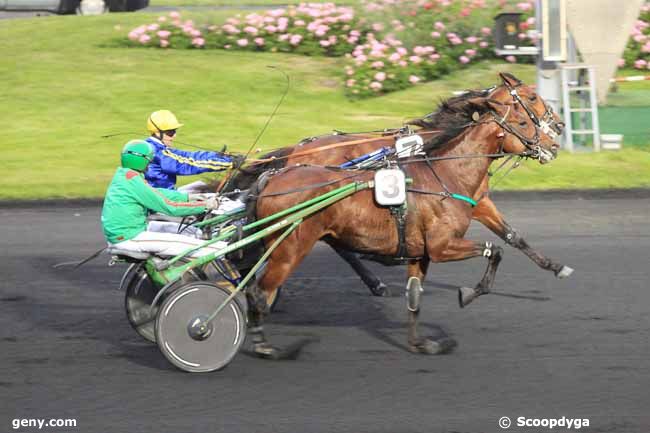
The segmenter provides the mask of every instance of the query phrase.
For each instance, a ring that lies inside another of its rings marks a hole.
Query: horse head
[[[562,134],[565,125],[561,118],[543,98],[536,93],[533,87],[527,85],[513,75],[508,73],[500,73],[499,75],[502,81],[502,85],[495,88],[490,95],[491,98],[496,99],[502,102],[512,102],[516,104],[520,104],[538,127],[553,138],[555,133],[558,137]]]
[[[483,102],[489,108],[487,114],[482,117],[482,122],[495,122],[503,129],[499,136],[501,140],[500,148],[501,152],[515,154],[536,159],[542,164],[548,163],[557,157],[557,152],[559,145],[555,140],[556,134],[539,126],[535,119],[522,103],[504,103],[487,97]]]

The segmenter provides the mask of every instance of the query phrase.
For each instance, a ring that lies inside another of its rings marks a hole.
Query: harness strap
[[[394,217],[396,224],[398,239],[398,247],[396,253],[396,258],[407,258],[408,254],[406,242],[406,209],[404,205],[400,206],[394,206],[390,208],[391,215]]]
[[[431,195],[435,195],[440,196],[444,198],[452,198],[460,201],[464,201],[474,207],[478,205],[477,201],[467,196],[459,194],[454,193],[431,191],[427,191],[415,188],[407,188],[407,192],[417,193],[418,194]]]

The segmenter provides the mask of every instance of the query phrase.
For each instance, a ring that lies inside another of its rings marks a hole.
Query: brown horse
[[[243,169],[229,183],[229,189],[248,189],[263,171],[301,164],[338,165],[385,146],[392,145],[394,141],[392,134],[386,134],[385,139],[373,135],[363,134],[335,134],[305,140],[297,146],[284,148],[266,155],[262,158],[276,158],[269,162],[254,165]],[[436,128],[442,117],[447,116],[448,111],[458,104],[462,105],[469,99],[486,98],[503,103],[510,103],[521,106],[529,114],[535,125],[541,128],[551,127],[551,134],[562,134],[563,123],[541,97],[511,74],[500,73],[502,84],[491,89],[467,92],[466,94],[445,101],[439,110],[421,119],[410,123],[428,130]],[[481,199],[472,212],[471,216],[496,234],[508,244],[520,250],[543,269],[551,271],[560,278],[571,275],[572,269],[557,263],[534,250],[517,231],[510,226],[488,195],[490,176],[487,172],[474,199]],[[337,246],[333,246],[339,255],[350,264],[374,295],[384,295],[386,288],[385,284],[377,277],[359,260],[358,256]],[[346,143],[363,141],[367,141],[348,146]]]
[[[419,336],[417,329],[421,283],[430,262],[448,262],[483,256],[489,260],[484,277],[473,289],[462,288],[459,293],[460,305],[465,306],[476,297],[490,291],[503,250],[489,242],[475,242],[464,238],[473,216],[468,202],[451,198],[442,192],[461,194],[467,197],[477,197],[495,155],[503,153],[533,155],[533,149],[554,157],[558,146],[548,134],[542,132],[521,105],[505,104],[482,97],[465,100],[463,104],[443,105],[436,126],[444,131],[425,143],[426,156],[401,162],[406,175],[413,180],[407,197],[408,209],[406,216],[406,255],[409,259],[408,270],[409,348],[412,352],[431,354],[446,352],[456,345],[452,339],[433,341]],[[396,221],[389,208],[377,205],[370,190],[363,190],[322,210],[308,218],[274,250],[260,279],[247,289],[250,331],[253,336],[254,350],[259,356],[276,357],[280,353],[266,341],[262,327],[267,297],[279,287],[310,251],[316,242],[321,239],[351,251],[388,256],[395,256],[400,248]],[[341,183],[305,189],[306,185],[321,185],[331,182],[349,182],[350,173],[314,166],[295,166],[283,169],[269,179],[256,204],[257,217],[262,218],[331,190]],[[357,180],[371,180],[372,172],[359,172]],[[423,120],[421,133],[426,132],[427,122]],[[267,246],[277,237],[266,239]]]

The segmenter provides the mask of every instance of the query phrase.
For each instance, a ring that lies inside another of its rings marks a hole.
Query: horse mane
[[[461,95],[449,98],[440,102],[437,110],[421,118],[409,121],[406,125],[412,125],[420,127],[424,130],[440,130],[440,134],[436,135],[425,143],[425,151],[440,149],[452,139],[457,136],[473,123],[474,112],[481,116],[490,109],[487,105],[477,103],[477,99],[485,99],[493,89],[492,88],[482,90],[469,90]]]
[[[222,192],[229,192],[237,189],[242,190],[248,189],[258,178],[262,173],[269,170],[282,168],[286,165],[287,161],[284,157],[288,155],[293,151],[293,147],[286,147],[274,150],[263,155],[262,158],[277,158],[270,161],[252,164],[246,167],[240,167],[238,170],[229,182],[227,188]]]

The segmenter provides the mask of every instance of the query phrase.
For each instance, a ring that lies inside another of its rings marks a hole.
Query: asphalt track
[[[0,431],[40,431],[35,428],[12,429],[13,418],[75,418],[77,428],[43,428],[48,432],[306,432],[383,432],[388,433],[431,432],[482,433],[503,431],[496,422],[504,415],[514,420],[510,432],[568,431],[564,428],[516,427],[517,418],[588,418],[590,426],[578,431],[638,433],[650,432],[649,394],[650,376],[648,257],[650,208],[647,196],[639,198],[584,200],[546,196],[525,200],[497,200],[510,222],[544,253],[577,269],[572,278],[559,281],[509,246],[496,281],[497,294],[482,297],[463,311],[457,305],[455,286],[476,284],[485,267],[484,259],[433,266],[426,282],[422,316],[424,328],[429,334],[447,333],[460,343],[450,355],[429,357],[405,352],[404,270],[373,265],[394,292],[391,298],[373,298],[346,266],[325,247],[319,245],[288,283],[268,327],[273,340],[281,345],[307,338],[312,340],[295,360],[264,361],[241,352],[225,370],[208,374],[182,373],[167,363],[156,347],[141,340],[130,328],[123,314],[123,294],[116,290],[123,268],[108,268],[105,255],[77,272],[52,269],[53,264],[89,255],[102,245],[98,206],[45,206],[30,208],[0,207]],[[473,239],[496,240],[483,227],[472,226]]]

